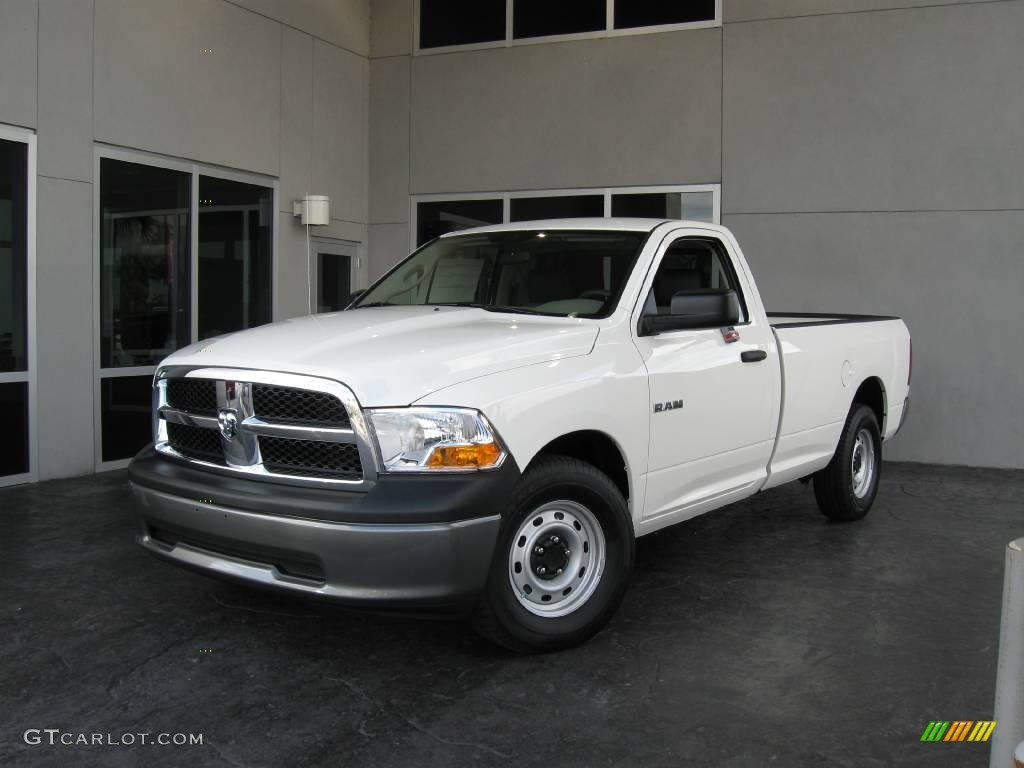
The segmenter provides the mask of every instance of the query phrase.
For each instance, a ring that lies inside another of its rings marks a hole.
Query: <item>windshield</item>
[[[407,258],[360,297],[352,308],[398,305],[441,305],[474,306],[490,311],[595,318],[605,317],[613,310],[647,233],[628,231],[523,230],[519,231],[460,235],[437,239]]]

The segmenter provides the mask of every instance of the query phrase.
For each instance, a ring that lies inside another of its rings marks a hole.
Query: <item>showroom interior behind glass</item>
[[[28,258],[27,240],[28,216],[28,144],[21,142],[0,139],[0,422],[3,426],[3,438],[0,442],[0,478],[27,474],[30,470],[29,445],[29,386],[27,282]]]
[[[150,440],[151,376],[160,360],[190,342],[270,322],[272,313],[273,188],[198,173],[103,157],[100,162],[100,350],[99,354],[101,462],[128,459]],[[192,226],[197,227],[198,258],[193,260]],[[192,190],[198,188],[198,204],[193,208]],[[192,295],[198,296],[196,312],[192,313]]]

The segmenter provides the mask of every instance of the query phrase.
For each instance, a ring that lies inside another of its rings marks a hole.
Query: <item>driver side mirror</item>
[[[666,315],[647,314],[640,318],[640,335],[655,335],[668,331],[704,328],[718,328],[734,325],[740,321],[740,306],[738,296],[734,290],[712,289],[703,289],[679,292],[673,295],[670,306],[670,313]]]

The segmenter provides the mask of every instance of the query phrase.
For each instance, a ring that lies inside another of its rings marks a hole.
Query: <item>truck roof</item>
[[[447,237],[471,233],[482,233],[545,229],[636,231],[649,232],[658,226],[668,222],[717,229],[717,225],[702,221],[676,220],[656,218],[596,217],[580,217],[557,219],[535,220],[499,224],[454,231],[441,236]]]

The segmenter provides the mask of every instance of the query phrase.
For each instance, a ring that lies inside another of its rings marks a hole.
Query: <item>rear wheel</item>
[[[474,616],[474,626],[484,636],[516,652],[555,651],[584,642],[606,625],[621,600],[633,566],[634,535],[626,501],[614,483],[594,466],[566,456],[543,456],[524,473],[502,525],[485,593]]]
[[[814,488],[817,504],[822,513],[831,519],[839,521],[854,521],[863,518],[869,511],[877,494],[881,464],[881,440],[877,417],[870,407],[855,402],[848,416],[835,453],[829,464],[814,475]]]

